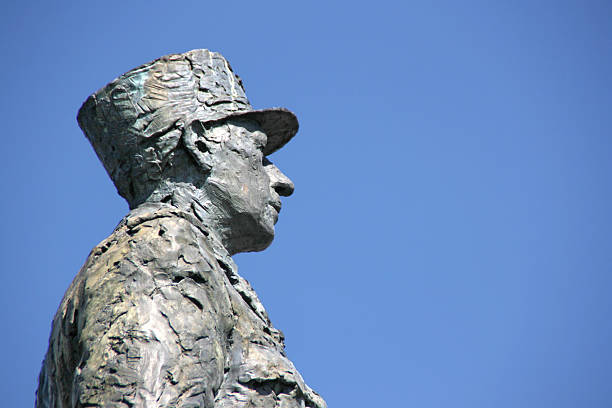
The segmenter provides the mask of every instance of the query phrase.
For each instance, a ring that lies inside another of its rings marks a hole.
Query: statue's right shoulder
[[[177,244],[184,250],[192,246],[197,246],[201,255],[213,257],[212,250],[206,240],[208,233],[207,229],[193,216],[163,203],[144,204],[133,210],[122,219],[111,234],[92,249],[79,274],[81,274],[95,264],[98,266],[102,264],[109,266],[120,260],[136,257],[147,264],[147,258],[169,256],[167,252],[174,252],[178,251]]]
[[[222,273],[216,261],[215,251],[211,247],[205,227],[194,217],[164,203],[155,203],[150,205],[143,205],[132,211],[122,219],[110,236],[94,247],[67,292],[62,306],[66,306],[66,300],[80,297],[79,292],[95,293],[99,295],[102,287],[111,288],[116,293],[116,287],[136,278],[141,286],[143,282],[149,282],[153,279],[174,281],[184,275],[188,275],[195,271],[199,274]]]
[[[181,350],[197,350],[199,338],[217,342],[215,334],[228,332],[234,320],[224,271],[218,264],[202,227],[174,207],[161,205],[139,207],[124,218],[109,237],[95,247],[67,291],[54,319],[48,352],[40,375],[38,395],[39,406],[44,406],[41,401],[62,401],[66,407],[75,394],[83,405],[110,406],[111,399],[134,394],[139,385],[140,372],[149,372],[148,363],[161,361],[159,367],[172,367],[182,360],[181,367],[199,367],[197,359],[193,361],[183,355]],[[153,381],[164,382],[167,376],[163,373],[155,377]],[[157,388],[149,384],[142,392]],[[214,365],[213,369],[223,374],[223,369]],[[220,354],[217,359],[221,365],[225,358]],[[108,385],[109,378],[117,384]],[[213,350],[225,350],[220,345]],[[154,354],[156,359],[145,357]],[[175,367],[177,375],[182,371]]]

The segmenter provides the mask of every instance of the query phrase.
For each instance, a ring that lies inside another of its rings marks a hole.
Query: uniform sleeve
[[[159,217],[134,225],[127,224],[117,229],[111,237],[94,250],[68,290],[54,320],[49,349],[40,377],[37,403],[39,407],[55,407],[98,406],[211,407],[222,380],[228,339],[233,324],[231,307],[222,271],[218,270],[202,233],[180,217]]]

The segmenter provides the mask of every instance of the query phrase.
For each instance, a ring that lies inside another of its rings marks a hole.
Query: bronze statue
[[[79,111],[77,120],[131,211],[108,238],[94,249],[67,291],[55,317],[48,350],[40,376],[36,406],[42,407],[326,407],[321,397],[309,388],[284,353],[283,334],[273,327],[262,304],[248,282],[239,276],[231,255],[239,252],[263,250],[271,243],[282,197],[293,193],[293,183],[266,158],[290,140],[299,128],[296,116],[284,108],[253,110],[247,99],[240,79],[221,55],[204,49],[185,53],[169,55],[127,72],[89,97]]]

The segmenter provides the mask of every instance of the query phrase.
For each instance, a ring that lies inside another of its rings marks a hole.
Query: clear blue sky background
[[[165,54],[204,47],[223,53],[243,80],[254,107],[286,106],[296,112],[302,124],[297,138],[271,159],[296,182],[296,193],[285,201],[273,245],[266,252],[236,256],[240,271],[258,291],[276,326],[286,333],[288,353],[309,384],[326,398],[330,407],[556,407],[612,407],[612,194],[612,4],[608,1],[568,1],[266,2],[142,1],[66,2],[5,1],[0,12],[2,149],[1,178],[2,250],[0,406],[32,406],[38,373],[46,350],[51,320],[64,292],[92,247],[108,235],[128,210],[76,124],[76,111],[87,96],[123,72]]]

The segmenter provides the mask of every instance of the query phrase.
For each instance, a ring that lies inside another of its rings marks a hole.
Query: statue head
[[[280,196],[292,194],[293,184],[266,157],[286,144],[297,133],[298,123],[294,114],[283,108],[253,110],[247,99],[240,79],[221,55],[207,50],[194,50],[186,53],[169,55],[127,72],[89,97],[79,111],[78,121],[119,192],[133,209],[144,202],[167,202],[191,211],[216,232],[230,253],[261,250],[271,243],[280,206]]]

